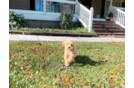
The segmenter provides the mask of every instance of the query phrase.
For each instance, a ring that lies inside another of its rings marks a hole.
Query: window
[[[60,13],[64,11],[68,11],[74,13],[74,5],[73,4],[69,4],[56,2],[48,1],[46,0],[46,12],[51,12]],[[36,7],[36,11],[43,11],[43,0],[35,0],[36,5],[35,9]]]
[[[35,0],[36,2],[36,11],[43,11],[43,0]]]

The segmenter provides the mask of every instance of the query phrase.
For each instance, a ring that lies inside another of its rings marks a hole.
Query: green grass
[[[10,88],[40,88],[48,88],[44,86],[48,86],[51,88],[81,88],[85,86],[89,86],[92,88],[97,88],[99,87],[97,86],[102,86],[98,88],[122,88],[120,86],[121,83],[126,84],[124,83],[125,79],[125,48],[124,43],[113,43],[115,42],[109,43],[82,43],[78,42],[76,43],[77,51],[77,56],[71,64],[68,70],[64,68],[63,50],[62,43],[60,42],[36,42],[10,41],[9,44],[9,80]]]
[[[64,30],[66,29],[60,29],[56,28],[58,29],[54,28],[41,28],[43,29],[39,28],[26,28],[16,29],[12,29],[12,30],[25,31],[38,31],[51,32],[61,32],[74,33],[88,33],[88,28],[79,27],[75,29]],[[95,31],[93,29],[91,33],[90,31],[90,34],[95,34]]]

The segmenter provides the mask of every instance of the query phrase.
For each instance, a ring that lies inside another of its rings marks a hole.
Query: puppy
[[[68,67],[70,62],[74,59],[72,58],[75,58],[77,54],[77,50],[75,46],[76,41],[74,40],[66,40],[62,41],[62,42],[64,49],[64,56],[65,66],[67,66]]]

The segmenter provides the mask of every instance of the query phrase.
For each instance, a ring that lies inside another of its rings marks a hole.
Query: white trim
[[[93,17],[94,11],[92,6],[90,9],[89,21],[88,26],[88,32],[91,32],[92,31],[93,21]]]
[[[119,25],[125,29],[125,26],[120,23],[116,21],[115,23]]]
[[[60,21],[60,16],[61,14],[60,13],[56,13],[46,12],[46,14],[44,14],[44,13],[40,11],[36,11],[24,10],[8,9],[11,11],[15,11],[15,13],[20,14],[24,14],[24,18],[26,19],[33,20],[41,20],[54,21]],[[73,21],[76,22],[77,20],[74,14],[73,19]]]
[[[19,14],[43,14],[43,12],[41,11],[37,11],[25,10],[13,9],[9,9],[10,11],[14,11]]]
[[[118,9],[116,10],[120,12],[124,14],[126,13],[120,9]]]
[[[125,10],[125,8],[121,7],[117,7],[113,6],[113,8],[123,10]]]
[[[90,13],[90,10],[83,5],[78,2],[77,2],[80,6],[82,8],[89,13]]]
[[[74,1],[62,0],[48,0],[46,1],[58,2],[71,4],[76,4],[76,2]]]
[[[43,0],[43,5],[44,3],[43,7],[43,11],[45,15],[46,13],[46,0]]]
[[[79,19],[79,20],[84,27],[87,27],[87,25],[80,19],[79,18],[76,14],[77,19]]]

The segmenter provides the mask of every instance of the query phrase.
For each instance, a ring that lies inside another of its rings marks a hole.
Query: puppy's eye
[[[73,46],[72,44],[71,46]]]

